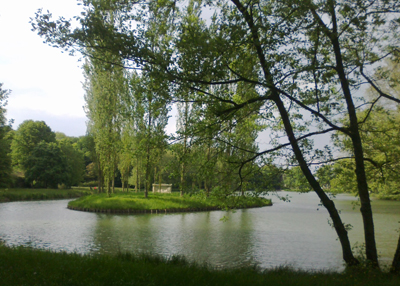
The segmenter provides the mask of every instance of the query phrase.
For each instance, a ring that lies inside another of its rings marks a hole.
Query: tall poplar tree
[[[142,73],[141,75],[133,73],[131,80],[131,85],[133,96],[133,113],[136,129],[135,135],[137,160],[141,159],[141,163],[143,167],[145,190],[144,196],[147,197],[154,181],[154,169],[159,161],[166,147],[166,141],[167,137],[165,133],[165,128],[168,122],[168,86],[165,86],[165,82],[152,77],[152,73]],[[138,170],[137,175],[139,176]]]
[[[126,98],[128,91],[128,87],[121,61],[117,54],[107,51],[98,51],[90,48],[86,50],[87,60],[84,67],[86,79],[85,87],[86,91],[85,95],[87,115],[91,122],[91,131],[94,136],[101,174],[104,179],[108,194],[114,191],[114,184],[118,162],[118,153],[120,152],[121,140],[121,127],[123,119],[123,102]],[[119,16],[119,8],[117,4],[109,1],[98,1],[92,0],[93,13],[99,16],[105,29],[112,30],[118,26]],[[93,45],[97,44],[102,45],[103,39],[98,38],[88,41],[88,45]]]

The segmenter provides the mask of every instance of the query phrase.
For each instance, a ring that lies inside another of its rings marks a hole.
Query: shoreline
[[[82,188],[78,188],[64,189],[38,189],[22,188],[0,189],[0,203],[16,202],[31,201],[41,201],[54,200],[71,199],[75,199],[92,194],[94,193],[88,189]]]
[[[67,208],[70,210],[86,212],[102,213],[109,214],[156,214],[179,213],[190,213],[195,212],[218,211],[223,211],[224,209],[217,207],[195,208],[189,208],[177,209],[173,208],[169,209],[149,209],[151,210],[145,209],[106,209],[86,208],[72,207],[68,205]],[[271,201],[271,205],[257,206],[242,207],[236,208],[231,208],[235,210],[244,209],[249,209],[254,208],[269,207],[273,205]]]
[[[268,206],[272,205],[271,199],[243,196],[245,197],[229,196],[225,198],[212,196],[207,197],[203,194],[179,196],[179,193],[150,193],[146,199],[142,193],[130,193],[120,192],[107,196],[105,193],[85,196],[69,202],[67,208],[71,210],[100,213],[141,214],[150,214],[196,212],[235,209],[243,209]]]

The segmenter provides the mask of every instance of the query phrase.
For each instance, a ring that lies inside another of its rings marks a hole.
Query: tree
[[[96,155],[95,144],[93,136],[89,135],[84,135],[86,136],[80,136],[76,142],[76,148],[83,154],[85,170],[84,177],[85,182],[90,182],[94,181],[98,179],[98,160]]]
[[[90,126],[90,131],[93,135],[97,153],[99,166],[102,174],[99,178],[104,176],[107,188],[107,193],[110,194],[110,188],[112,184],[112,192],[114,192],[114,181],[117,164],[117,158],[119,149],[121,120],[120,109],[121,97],[125,90],[123,72],[121,68],[114,70],[114,65],[105,63],[95,58],[91,63],[87,62],[85,66],[86,82],[85,86],[86,92],[85,98],[86,102],[86,112],[88,117],[92,123]],[[102,56],[103,61],[107,60],[107,56]]]
[[[327,164],[319,167],[316,171],[316,176],[321,185],[325,188],[324,189],[330,190],[331,188],[331,181],[334,179],[335,175],[334,169],[332,165],[331,164]]]
[[[253,181],[254,186],[262,191],[267,190],[274,190],[272,191],[282,190],[285,188],[284,183],[284,170],[281,168],[270,162],[266,162],[262,167],[260,171],[254,176]]]
[[[14,135],[11,147],[12,149],[12,160],[14,165],[24,171],[28,170],[27,169],[27,161],[34,149],[39,143],[43,142],[48,143],[56,143],[55,134],[50,128],[44,121],[39,121],[27,120],[20,124]]]
[[[310,191],[310,186],[300,167],[297,166],[287,170],[284,175],[284,181],[285,187],[289,189],[294,190],[301,192],[306,192]]]
[[[10,183],[12,169],[10,151],[10,141],[8,137],[8,132],[9,134],[11,128],[7,124],[5,115],[6,113],[7,98],[10,93],[10,91],[2,88],[3,84],[0,82],[0,187],[7,187]]]
[[[67,179],[65,180],[65,184],[67,187],[76,186],[83,181],[84,177],[85,167],[84,160],[84,156],[81,151],[77,149],[76,143],[72,144],[68,139],[59,140],[58,144],[63,154],[66,159],[67,170],[66,171]]]
[[[229,115],[249,106],[259,105],[259,112],[274,130],[271,146],[253,156],[253,160],[289,148],[308,182],[330,214],[341,244],[344,259],[348,265],[358,264],[352,253],[347,231],[332,200],[326,194],[310,168],[310,163],[327,159],[321,150],[312,151],[311,138],[327,133],[340,132],[349,137],[354,158],[358,194],[360,198],[364,229],[367,259],[378,268],[378,261],[373,220],[364,161],[364,150],[361,139],[359,124],[364,119],[358,119],[356,111],[359,105],[370,110],[378,99],[385,98],[400,102],[379,88],[370,77],[368,69],[379,64],[386,57],[393,56],[400,45],[398,40],[400,3],[394,0],[382,1],[359,0],[354,2],[329,0],[321,1],[227,1],[190,1],[180,6],[174,1],[152,2],[148,5],[142,5],[141,1],[117,1],[122,7],[127,20],[119,29],[109,31],[98,24],[97,17],[88,6],[87,12],[79,19],[84,28],[70,31],[70,23],[63,19],[52,21],[51,15],[38,13],[32,25],[49,43],[71,51],[71,47],[85,50],[85,39],[100,36],[106,41],[99,49],[108,49],[116,52],[132,66],[142,67],[150,65],[153,70],[158,72],[159,78],[170,82],[171,86],[184,85],[199,92],[200,96],[196,100],[203,103],[221,117],[229,119]],[[240,102],[227,92],[220,93],[224,86],[235,85],[242,82],[254,87],[255,95]],[[377,91],[379,96],[373,102],[366,102],[364,97],[356,95],[355,90],[365,82]],[[200,5],[209,6],[215,13],[208,25],[201,17]],[[147,36],[155,27],[164,32],[159,35],[161,45],[154,49],[154,39]],[[348,120],[347,126],[337,122],[338,115],[345,113]],[[134,31],[130,30],[131,18],[139,22]]]
[[[42,141],[35,146],[26,159],[24,166],[26,170],[25,175],[25,179],[30,185],[34,187],[57,188],[58,184],[68,183],[70,179],[68,172],[67,160],[60,147],[54,142],[49,143]]]
[[[127,120],[122,128],[121,143],[121,147],[119,153],[118,168],[121,174],[122,188],[124,192],[125,188],[126,184],[126,191],[129,191],[129,179],[132,169],[132,163],[134,155],[134,136],[132,128],[131,122]]]
[[[136,127],[136,144],[135,148],[138,149],[137,153],[142,159],[142,163],[144,167],[145,193],[146,198],[151,188],[155,174],[154,170],[161,158],[166,148],[166,141],[165,128],[168,122],[168,112],[167,101],[168,87],[163,85],[165,83],[153,77],[151,71],[146,71],[141,75],[132,73],[131,83],[133,98],[132,116],[134,119]]]

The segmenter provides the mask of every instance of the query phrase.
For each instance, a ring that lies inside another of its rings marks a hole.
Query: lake
[[[127,215],[113,215],[74,211],[66,209],[68,200],[0,203],[0,239],[7,245],[28,245],[32,247],[79,253],[112,253],[123,251],[161,254],[167,257],[175,254],[184,256],[189,260],[208,263],[218,268],[259,265],[262,269],[285,265],[300,269],[313,270],[327,269],[341,271],[343,267],[340,245],[334,229],[330,227],[328,214],[324,207],[320,206],[318,197],[312,192],[303,194],[284,192],[277,192],[280,197],[290,196],[290,202],[280,200],[274,195],[270,195],[274,205],[269,207],[232,211],[217,211],[189,213]],[[400,202],[374,200],[372,204],[374,215],[377,243],[381,264],[391,264],[399,235]],[[349,195],[340,194],[334,199],[344,222],[353,226],[349,234],[352,245],[359,245],[363,241],[362,220],[355,198]]]

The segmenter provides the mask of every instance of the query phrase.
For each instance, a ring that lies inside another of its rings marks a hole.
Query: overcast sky
[[[13,126],[14,130],[25,120],[29,119],[45,121],[53,131],[60,131],[70,136],[77,136],[84,135],[86,131],[85,116],[83,109],[84,102],[82,85],[83,77],[78,57],[72,57],[64,54],[58,49],[47,46],[38,35],[31,31],[29,20],[39,8],[51,11],[54,16],[62,15],[68,18],[80,12],[80,6],[76,5],[76,0],[5,0],[0,2],[0,81],[5,89],[11,89],[12,93],[9,97],[7,109],[7,118],[16,120]]]
[[[13,129],[17,129],[22,122],[29,119],[45,121],[53,131],[62,132],[69,136],[80,136],[86,134],[86,118],[83,108],[84,104],[84,92],[82,86],[83,76],[78,56],[73,57],[61,52],[61,50],[44,44],[42,39],[36,33],[31,31],[30,17],[34,17],[36,11],[41,7],[45,11],[49,10],[55,19],[59,16],[63,16],[68,19],[80,13],[82,8],[77,5],[77,0],[0,0],[0,80],[3,84],[3,88],[12,90],[8,100],[7,113],[7,119],[14,119]],[[175,131],[175,115],[171,115],[166,132],[169,134]]]

